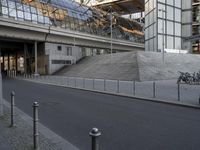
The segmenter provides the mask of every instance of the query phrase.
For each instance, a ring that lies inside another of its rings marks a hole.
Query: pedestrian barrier
[[[38,102],[34,102],[33,105],[33,144],[34,150],[39,150],[39,138],[38,123],[39,119],[38,118],[38,111],[39,103]]]
[[[39,125],[39,119],[38,112],[39,104],[38,102],[34,102],[32,106],[33,108],[33,149],[35,150],[39,150],[39,128],[38,123]],[[89,136],[91,136],[91,150],[98,150],[100,149],[99,142],[99,137],[101,136],[101,132],[97,129],[99,128],[94,128],[89,132]],[[13,90],[11,93],[11,123],[10,127],[14,127],[16,126],[15,121],[15,110],[14,112],[15,106],[15,93]]]
[[[11,93],[11,122],[10,127],[15,127],[16,126],[15,121],[15,93],[13,90]]]
[[[199,97],[197,89],[199,88],[200,90],[200,86],[196,85],[186,85],[175,82],[170,85],[170,87],[167,87],[166,82],[158,81],[147,81],[143,82],[133,81],[113,80],[105,79],[96,79],[75,77],[55,76],[36,76],[26,75],[23,77],[21,76],[20,78],[24,78],[28,80],[32,80],[38,82],[50,84],[67,87],[83,89],[94,91],[106,92],[120,94],[131,96],[141,97],[148,98],[168,100],[175,101],[187,101],[187,99],[191,99],[191,97],[188,97],[189,93],[189,92],[193,94],[193,99],[188,103],[199,104]],[[197,88],[193,90],[190,86],[198,86]]]
[[[97,129],[99,128],[94,128],[90,131],[89,135],[90,135],[92,139],[90,140],[92,140],[91,149],[92,150],[99,150],[100,149],[99,146],[100,148],[99,143],[99,137],[101,136],[101,132]]]

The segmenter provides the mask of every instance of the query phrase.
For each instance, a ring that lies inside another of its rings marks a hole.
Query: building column
[[[38,49],[36,40],[34,43],[34,47],[35,57],[35,75],[38,75],[38,63],[37,65],[38,60],[37,49]]]
[[[3,98],[2,85],[2,76],[1,71],[0,71],[0,116],[3,116]],[[1,53],[1,47],[0,49],[0,55]],[[0,64],[0,70],[1,70],[1,66]]]
[[[24,43],[24,73],[27,74],[27,63],[26,60],[27,62],[26,53],[28,49],[28,48],[26,43]]]
[[[4,71],[5,65],[5,54],[3,54],[2,58],[3,56],[3,64],[1,65],[4,67],[0,69]]]
[[[8,51],[8,70],[7,71],[11,70],[10,69],[10,55]]]
[[[18,55],[16,51],[15,58],[15,63],[16,67],[15,65],[16,74],[18,70]]]

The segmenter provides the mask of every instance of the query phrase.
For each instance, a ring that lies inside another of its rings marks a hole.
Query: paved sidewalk
[[[115,80],[91,79],[57,76],[42,76],[35,78],[31,77],[27,78],[18,78],[16,79],[20,79],[38,83],[53,85],[65,87],[81,89],[82,90],[86,90],[103,93],[111,94],[136,98],[146,100],[161,102],[180,105],[184,106],[193,107],[199,108],[199,105],[200,85],[191,85],[181,84],[180,87],[180,96],[178,99],[178,86],[176,82],[176,80],[165,80],[155,81],[155,97],[153,94],[154,89],[153,88],[153,81],[135,82],[135,86],[133,81],[119,81]],[[134,91],[135,89],[135,93],[134,95]]]
[[[10,127],[10,110],[9,103],[5,101],[4,113],[4,117],[0,117],[0,150],[33,150],[33,146],[32,131],[33,131],[32,124],[32,118],[27,115],[20,110],[16,108],[16,127]],[[45,127],[43,125],[39,124],[39,142],[40,150],[79,150],[56,134]]]

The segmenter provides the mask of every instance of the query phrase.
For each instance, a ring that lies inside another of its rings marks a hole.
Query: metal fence
[[[35,76],[26,75],[20,77],[23,78],[37,82],[45,83],[67,87],[78,88],[95,91],[114,93],[121,94],[129,96],[143,97],[148,98],[152,98],[173,101],[180,101],[191,104],[199,104],[200,85],[195,85],[177,84],[175,80],[161,81],[147,81],[143,82],[131,81],[113,80],[103,79],[98,79],[84,78],[76,77],[54,76]]]

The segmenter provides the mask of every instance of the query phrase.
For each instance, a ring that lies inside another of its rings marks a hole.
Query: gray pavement
[[[0,150],[33,150],[33,128],[32,124],[33,124],[32,118],[17,108],[15,108],[15,122],[16,126],[14,127],[10,127],[10,104],[6,101],[4,101],[4,116],[0,117]],[[78,149],[68,142],[44,126],[40,123],[39,124],[39,146],[40,150],[78,150]]]
[[[177,81],[175,80],[169,80],[151,81],[135,82],[135,86],[133,81],[111,80],[98,79],[80,78],[74,77],[52,76],[40,76],[42,77],[34,78],[17,78],[20,79],[36,82],[47,84],[51,84],[61,86],[77,88],[83,89],[108,93],[119,94],[125,95],[131,97],[142,97],[146,99],[149,99],[157,101],[163,101],[186,105],[191,106],[191,105],[198,106],[199,106],[200,89],[200,85],[193,85],[181,84],[180,87],[180,98],[178,98],[178,88]],[[153,82],[155,82],[155,97],[153,97]],[[180,101],[177,100],[180,99]]]
[[[153,150],[157,149],[168,150],[200,150],[200,145],[199,141],[200,135],[200,121],[199,117],[200,113],[199,109],[194,109],[144,101],[131,98],[120,97],[116,96],[91,92],[55,86],[34,83],[21,80],[14,80],[11,79],[3,81],[4,98],[9,99],[10,95],[9,94],[11,90],[15,90],[16,94],[16,103],[18,107],[31,116],[31,105],[33,101],[38,100],[40,104],[40,122],[82,150],[86,150],[90,149],[90,138],[88,133],[93,126],[98,127],[102,132],[102,136],[100,137],[101,149],[104,150],[131,150],[135,149],[144,150]]]

